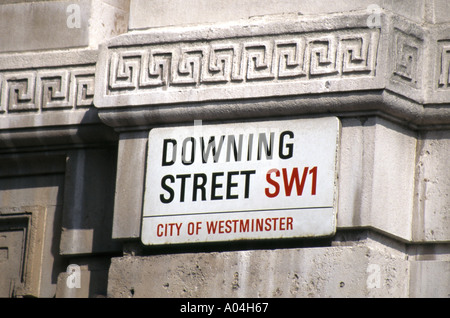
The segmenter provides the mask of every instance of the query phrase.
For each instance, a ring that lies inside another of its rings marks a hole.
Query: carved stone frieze
[[[394,60],[394,70],[391,77],[391,81],[396,81],[410,86],[414,88],[419,88],[421,85],[421,75],[419,67],[423,58],[422,45],[422,40],[412,35],[410,35],[398,29],[394,29],[394,53],[395,51]]]
[[[356,28],[342,31],[298,33],[286,35],[281,34],[253,37],[242,37],[204,41],[165,43],[135,46],[108,47],[101,65],[105,67],[96,75],[102,77],[98,81],[96,106],[116,106],[146,104],[159,104],[220,99],[277,96],[282,92],[288,95],[343,90],[332,83],[338,81],[346,82],[350,89],[370,89],[376,86],[376,64],[379,41],[379,29]],[[128,97],[140,101],[128,100]]]
[[[183,116],[188,120],[197,117],[213,119],[194,106],[203,105],[203,110],[210,114],[217,103],[223,104],[220,119],[242,117],[242,109],[226,107],[234,101],[246,101],[256,107],[277,98],[293,107],[284,106],[284,115],[336,111],[335,105],[344,103],[345,107],[340,107],[341,112],[372,111],[393,116],[414,126],[450,123],[450,112],[446,108],[437,115],[435,106],[441,107],[450,102],[449,92],[450,42],[446,38],[449,26],[420,25],[392,13],[381,12],[380,27],[368,27],[367,12],[330,15],[323,24],[324,17],[300,17],[281,20],[268,20],[253,21],[251,25],[210,25],[181,28],[170,28],[127,33],[111,40],[101,47],[97,66],[94,105],[100,109],[100,117],[111,126],[145,125],[154,122],[178,121]],[[184,115],[176,113],[172,106],[190,103],[190,109],[183,107]],[[127,118],[124,112],[113,114],[111,108],[127,108],[131,115]],[[146,109],[145,118],[131,114]],[[265,116],[267,109],[261,105],[259,114]],[[434,72],[438,74],[430,85],[430,74]],[[271,111],[283,112],[277,105]],[[434,58],[435,50],[440,57]],[[318,102],[321,97],[327,102]],[[430,45],[437,47],[434,51]]]
[[[98,56],[98,50],[81,49],[75,50],[0,54],[0,153],[11,151],[9,148],[52,144],[90,142],[94,140],[115,140],[116,135],[111,128],[104,125],[99,119],[97,110],[94,106],[93,101],[95,90],[95,67]]]
[[[419,24],[388,11],[380,12],[380,26],[372,27],[367,24],[368,13],[364,11],[317,16],[296,16],[256,19],[230,24],[215,24],[134,31],[110,39],[100,47],[99,51],[84,59],[83,54],[54,52],[40,56],[34,53],[23,66],[19,59],[11,64],[0,56],[0,75],[0,128],[23,127],[14,115],[43,114],[41,123],[48,125],[55,121],[48,114],[60,116],[70,110],[94,109],[100,111],[100,120],[113,127],[152,125],[158,122],[171,122],[188,121],[194,118],[217,119],[263,116],[276,114],[293,115],[324,113],[377,112],[415,126],[450,124],[450,110],[446,107],[450,101],[450,25]],[[86,120],[79,111],[77,117],[64,118],[65,122]],[[25,124],[35,126],[35,119]],[[4,117],[14,118],[5,122]]]
[[[163,91],[174,90],[189,90],[193,87],[198,89],[214,83],[218,86],[235,85],[257,82],[284,83],[284,81],[306,81],[322,77],[342,78],[346,76],[374,76],[376,55],[378,42],[378,30],[352,30],[343,34],[335,32],[328,34],[300,34],[286,37],[282,35],[257,39],[251,38],[235,39],[220,41],[212,41],[206,45],[202,43],[176,43],[168,45],[155,45],[132,50],[126,48],[112,49],[108,57],[109,76],[107,94],[112,95],[125,94],[129,91],[147,93],[158,89]]]
[[[55,109],[85,107],[93,105],[95,66],[89,67],[75,67],[71,70],[64,67],[56,69],[22,70],[10,72],[2,72],[0,76],[1,86],[0,105],[0,109],[3,113],[39,111]]]

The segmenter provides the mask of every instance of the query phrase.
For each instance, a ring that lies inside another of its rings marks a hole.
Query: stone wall
[[[448,160],[450,153],[450,6],[446,0],[370,1],[267,1],[263,7],[252,1],[192,1],[132,0],[27,1],[9,0],[0,3],[0,271],[0,297],[427,297],[448,297],[450,293],[450,176]],[[335,116],[341,122],[337,171],[336,232],[330,237],[238,241],[146,247],[141,241],[142,220],[147,161],[149,131],[154,128],[192,126],[199,120],[206,124],[326,117]]]

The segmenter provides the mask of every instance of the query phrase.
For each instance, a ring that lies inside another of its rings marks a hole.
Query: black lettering
[[[247,161],[251,161],[252,159],[253,142],[253,134],[251,134],[253,133],[249,134],[248,142],[248,146]]]
[[[185,165],[190,165],[194,162],[195,158],[195,149],[196,143],[194,138],[192,137],[187,137],[189,138],[185,138],[182,145],[182,163]],[[190,160],[186,160],[186,155],[187,143],[190,142],[191,142],[191,156]]]
[[[216,195],[216,190],[217,188],[221,188],[223,184],[215,182],[218,181],[215,179],[219,176],[224,176],[224,173],[222,172],[215,172],[217,173],[212,173],[212,177],[211,194],[211,200],[220,200],[224,197],[220,195]]]
[[[243,136],[241,133],[239,136],[239,143],[237,147],[235,137],[234,135],[228,135],[227,146],[227,156],[226,161],[228,162],[230,161],[231,153],[231,148],[233,148],[234,158],[235,161],[241,161],[242,155],[242,144]]]
[[[177,175],[176,177],[177,179],[181,179],[180,192],[180,202],[184,202],[185,192],[185,180],[188,178],[190,178],[190,174],[184,174],[182,175]]]
[[[214,162],[217,162],[222,148],[225,136],[221,136],[218,146],[216,150],[215,136],[211,136],[208,142],[206,149],[205,148],[204,138],[202,137],[201,137],[202,157],[202,161],[203,163],[207,163],[210,151],[212,151],[213,158]]]
[[[279,157],[282,159],[288,159],[292,157],[293,155],[293,144],[291,143],[286,144],[286,148],[288,149],[288,153],[286,154],[283,153],[284,139],[284,138],[287,134],[291,139],[294,138],[294,133],[291,131],[285,131],[280,134],[279,147]]]
[[[177,144],[176,140],[172,139],[164,139],[163,144],[163,151],[162,162],[162,166],[169,166],[174,164],[175,163],[176,155]],[[167,147],[170,142],[173,145],[172,150],[172,160],[168,161],[167,158]]]
[[[166,182],[168,179],[173,183],[175,182],[175,178],[171,175],[167,175],[162,178],[161,183],[162,188],[165,190],[169,193],[169,198],[166,199],[162,193],[160,196],[160,198],[161,202],[166,204],[172,202],[172,201],[174,198],[174,193],[173,189],[166,184]]]
[[[238,183],[232,183],[232,176],[235,175],[239,175],[239,171],[229,171],[227,175],[227,186],[226,195],[226,199],[238,199],[238,195],[232,195],[231,192],[231,188],[233,187],[237,187],[238,185]]]
[[[207,181],[207,177],[206,175],[202,173],[197,173],[199,174],[194,174],[193,189],[193,196],[192,200],[195,201],[197,201],[197,191],[200,190],[201,190],[201,200],[204,201],[206,200],[206,191],[205,186]],[[198,182],[199,178],[203,178],[202,183],[200,183]]]
[[[250,181],[250,175],[255,174],[256,172],[256,170],[249,170],[247,171],[241,171],[241,175],[245,175],[245,193],[244,197],[247,198],[249,197]]]
[[[273,154],[272,153],[273,144],[274,140],[273,139],[274,134],[272,131],[270,134],[270,140],[269,144],[267,141],[266,134],[264,133],[260,133],[258,139],[258,155],[257,160],[261,160],[262,149],[266,150],[265,151],[266,159],[272,159]],[[269,145],[270,142],[270,147]]]

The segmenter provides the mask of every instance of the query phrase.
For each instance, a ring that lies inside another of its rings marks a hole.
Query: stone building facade
[[[2,0],[0,10],[0,297],[433,297],[450,296],[450,4],[447,0],[277,1],[173,0],[82,0],[40,1]],[[142,243],[145,193],[158,190],[145,171],[156,163],[147,161],[149,153],[162,151],[149,145],[149,131],[163,127],[192,129],[199,122],[210,127],[225,123],[280,123],[284,120],[310,120],[336,117],[339,123],[337,144],[333,230],[329,235],[310,235],[306,237],[207,241],[152,246]]]

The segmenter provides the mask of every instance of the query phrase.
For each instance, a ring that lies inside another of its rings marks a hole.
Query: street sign
[[[157,128],[151,130],[149,134],[141,242],[147,245],[241,240],[246,239],[269,239],[329,236],[335,232],[336,206],[336,170],[340,123],[336,117],[267,121]]]

